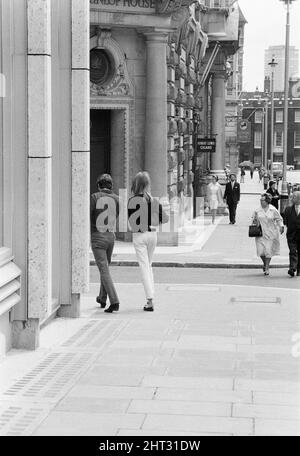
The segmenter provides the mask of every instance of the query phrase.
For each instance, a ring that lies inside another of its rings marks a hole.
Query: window
[[[254,134],[254,148],[261,148],[262,144],[262,132],[260,131],[255,131]]]
[[[294,138],[294,147],[296,148],[300,148],[300,131],[295,131]]]
[[[261,110],[257,110],[255,113],[255,123],[262,123],[263,115],[263,111]]]
[[[300,110],[298,109],[296,110],[295,111],[295,123],[300,123]]]
[[[283,132],[281,131],[276,131],[275,134],[275,147],[283,147]]]
[[[283,121],[283,110],[276,110],[276,123],[282,123]]]

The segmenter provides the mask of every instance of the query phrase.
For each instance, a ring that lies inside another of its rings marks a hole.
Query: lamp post
[[[275,60],[274,56],[273,55],[272,61],[267,64],[271,67],[271,132],[270,153],[270,171],[271,179],[273,179],[273,169],[274,149],[274,71],[276,67],[278,64]]]
[[[288,195],[287,172],[287,153],[288,139],[287,135],[288,131],[288,105],[289,83],[289,59],[290,25],[290,6],[294,0],[279,0],[284,2],[287,8],[286,21],[286,32],[285,55],[285,73],[284,96],[284,119],[283,142],[283,176],[281,193],[280,208],[280,212],[283,213],[285,209],[288,204]]]
[[[268,169],[268,98],[265,98],[264,115],[264,166],[267,171]]]

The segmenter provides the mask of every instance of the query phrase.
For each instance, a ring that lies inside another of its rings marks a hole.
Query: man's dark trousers
[[[108,232],[98,233],[92,237],[92,248],[96,263],[98,267],[100,274],[101,284],[99,296],[101,303],[105,304],[108,296],[111,304],[118,304],[119,302],[118,296],[111,277],[109,269],[109,264],[111,263],[111,259],[114,247],[115,237],[114,233]]]
[[[290,264],[290,269],[295,271],[300,272],[300,231],[297,231],[294,236],[293,238],[288,239],[289,254]]]
[[[236,217],[237,203],[230,203],[232,204],[228,204],[229,214],[229,218],[231,223],[235,223],[236,221]]]
[[[229,210],[229,215],[230,223],[234,224],[236,221],[236,212],[238,203],[240,199],[240,186],[236,181],[232,181],[228,183],[227,183],[225,188],[224,199],[226,200]]]

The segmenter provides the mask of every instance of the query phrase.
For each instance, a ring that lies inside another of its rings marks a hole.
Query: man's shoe
[[[292,277],[296,276],[295,275],[295,271],[293,269],[289,269],[288,272],[288,274]]]
[[[112,313],[114,311],[119,311],[119,304],[110,304],[110,305],[104,312],[108,313]]]
[[[96,297],[96,302],[100,304],[101,308],[105,308],[106,307],[106,303],[102,302],[101,301],[99,296]]]

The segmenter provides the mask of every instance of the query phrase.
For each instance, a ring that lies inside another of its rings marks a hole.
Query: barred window
[[[276,123],[282,123],[283,121],[283,110],[276,110]]]
[[[283,147],[283,132],[281,131],[276,131],[275,134],[275,146],[278,147]]]
[[[261,148],[262,146],[262,132],[260,131],[255,131],[254,134],[254,148]]]
[[[300,110],[298,109],[296,110],[295,111],[295,123],[300,123]]]
[[[263,111],[261,110],[257,110],[255,113],[255,123],[262,123],[263,117]]]
[[[296,148],[300,148],[300,131],[295,131],[294,138],[294,147]]]

